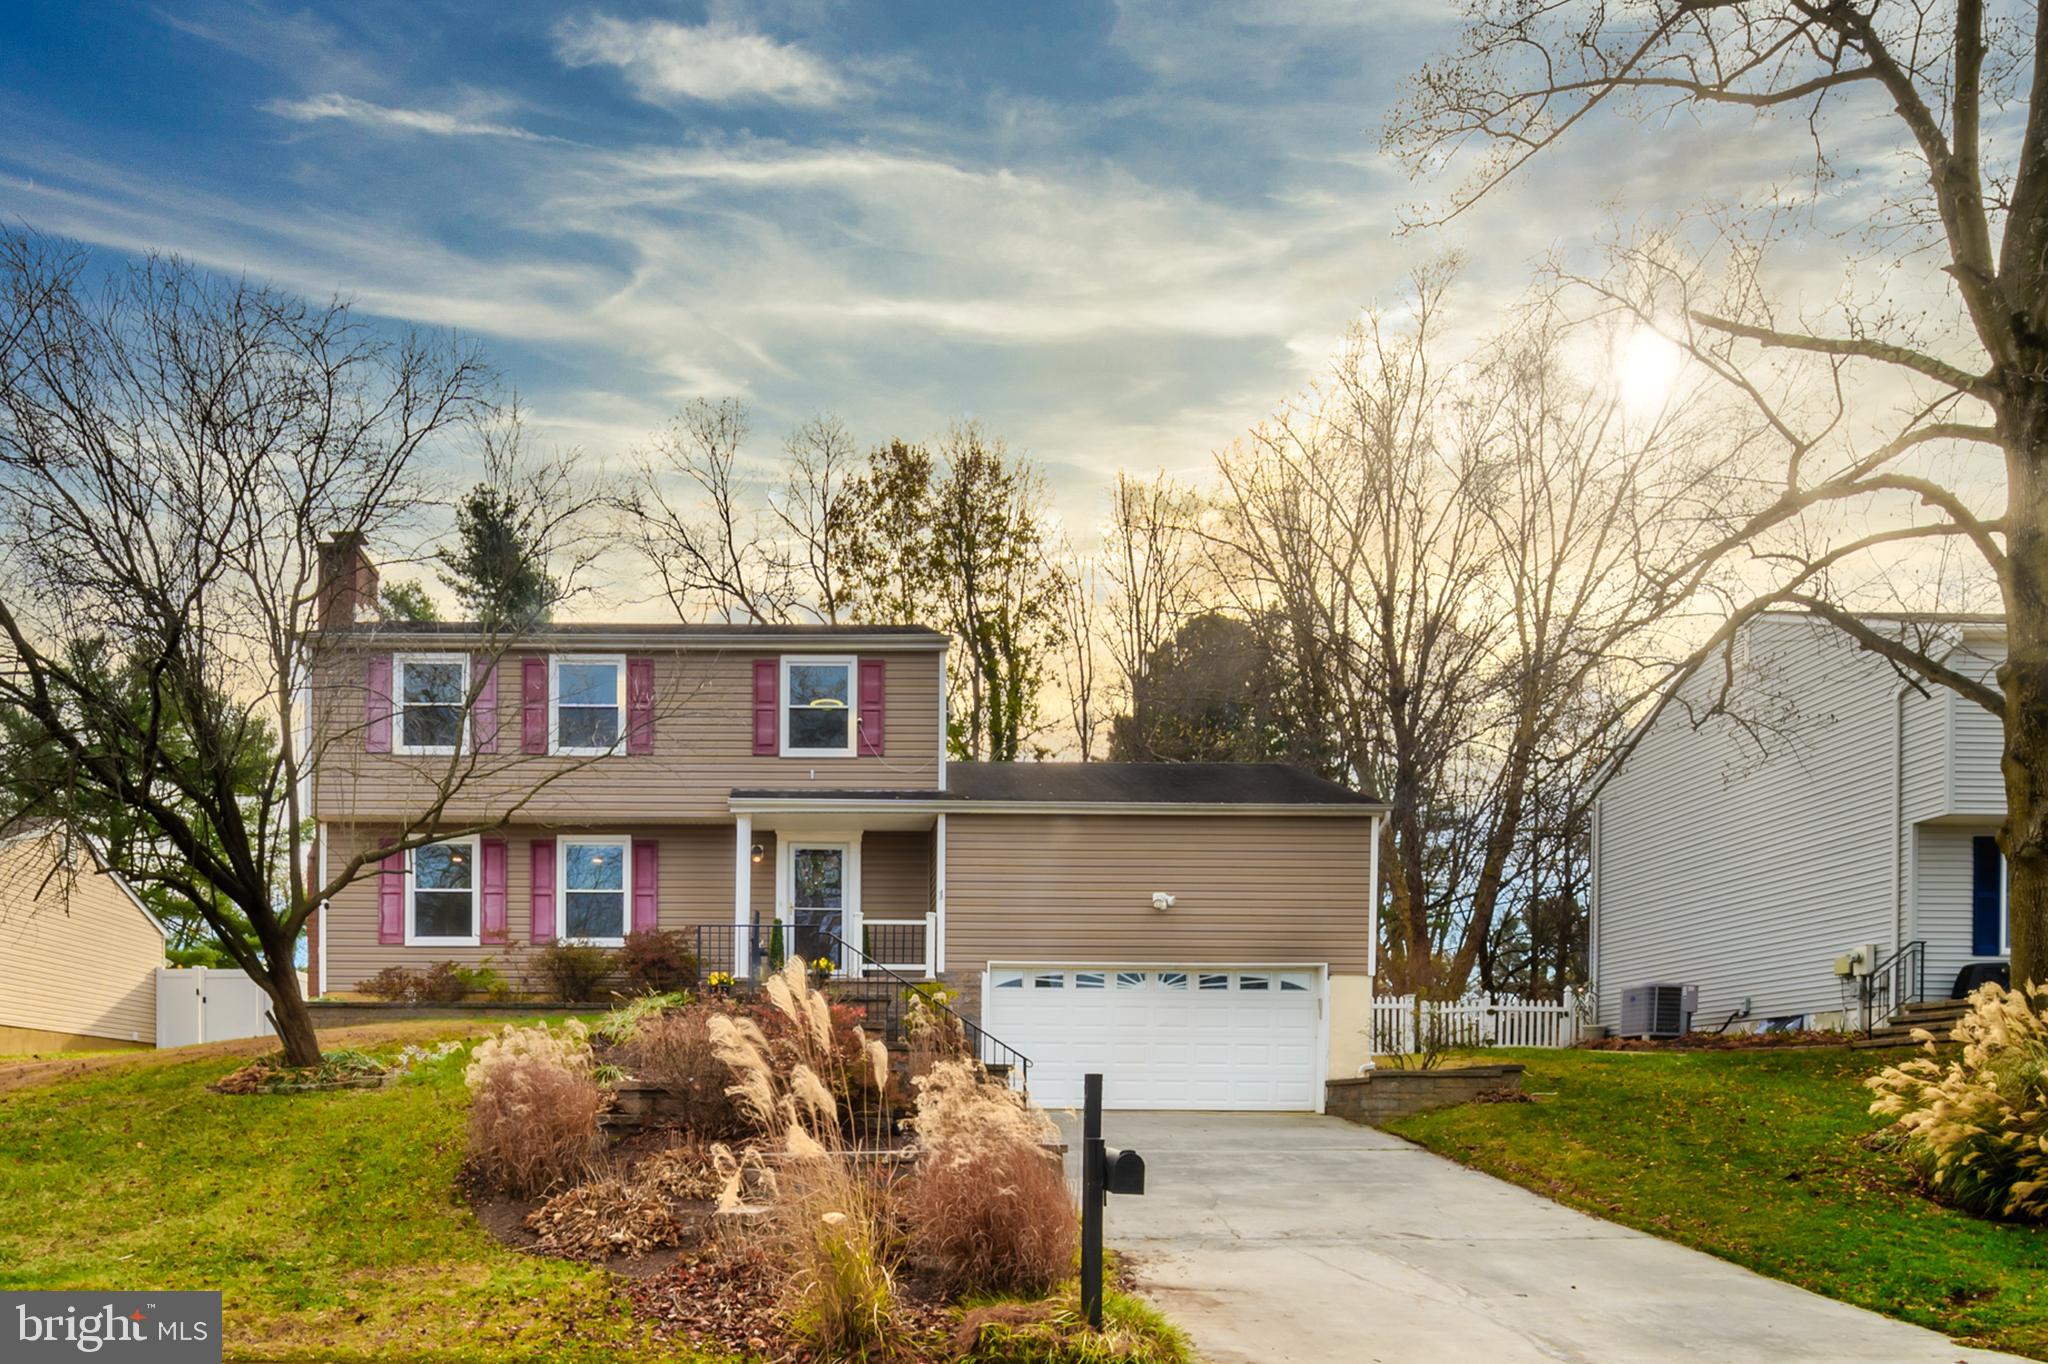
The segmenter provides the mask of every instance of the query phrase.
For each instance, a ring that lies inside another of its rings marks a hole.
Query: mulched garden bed
[[[1831,1031],[1798,1030],[1723,1034],[1709,1033],[1690,1033],[1674,1039],[1643,1039],[1610,1037],[1576,1043],[1578,1050],[1629,1052],[1776,1050],[1783,1049],[1847,1048],[1853,1039],[1851,1034]]]

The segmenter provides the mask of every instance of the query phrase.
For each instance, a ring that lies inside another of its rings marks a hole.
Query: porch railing
[[[778,923],[698,925],[694,930],[700,973],[725,972],[754,981],[782,969],[794,954],[807,963],[830,961],[835,969],[827,984],[834,999],[863,1009],[870,1031],[893,1043],[904,1040],[912,994],[923,992],[931,1007],[957,1024],[974,1055],[990,1067],[1002,1067],[1027,1093],[1032,1060],[947,1005],[930,1000],[928,980],[911,980],[905,969],[928,977],[935,927],[931,915],[915,920],[868,920],[863,924],[864,951],[826,930]]]
[[[1925,998],[1925,940],[1913,940],[1904,944],[1888,958],[1881,960],[1861,981],[1859,991],[1862,1031],[1867,1034],[1902,1007]]]

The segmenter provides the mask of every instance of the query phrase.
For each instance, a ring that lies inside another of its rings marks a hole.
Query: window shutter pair
[[[478,889],[479,938],[485,944],[507,942],[507,889],[508,847],[503,839],[480,840],[481,880]],[[404,906],[407,856],[403,853],[393,853],[380,862],[378,897],[378,941],[380,945],[401,945],[405,942]]]
[[[556,865],[556,839],[533,839],[530,846],[531,864],[531,942],[536,945],[554,942],[557,936],[555,879]],[[632,841],[631,931],[649,931],[657,927],[659,894],[658,845],[654,840],[636,839]]]
[[[392,751],[393,691],[394,666],[392,657],[388,654],[373,656],[367,661],[365,751],[387,753]],[[474,751],[494,754],[497,750],[499,724],[496,668],[486,657],[475,656],[471,667],[482,675],[471,713],[471,738]]]
[[[886,660],[877,658],[859,660],[856,667],[858,737],[855,751],[861,756],[885,756],[885,706]],[[779,658],[759,658],[753,664],[753,753],[757,756],[776,756],[780,751]]]

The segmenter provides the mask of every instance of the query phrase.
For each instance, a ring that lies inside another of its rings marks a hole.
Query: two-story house
[[[1945,687],[1913,684],[1829,624],[1801,613],[1760,615],[1737,634],[1730,670],[1717,657],[1681,682],[1676,702],[1659,712],[1598,798],[1594,809],[1592,963],[1601,1022],[1617,1026],[1626,989],[1664,983],[1698,987],[1695,1026],[1743,1028],[1769,1020],[1853,1026],[1861,1021],[1863,984],[1836,965],[1895,967],[1872,1019],[1913,996],[1948,997],[1965,967],[2001,961],[2007,955],[2003,860],[1994,837],[2005,815],[2000,718]],[[1995,616],[1871,617],[1881,629],[1903,631],[1959,672],[1988,680],[2004,656],[2004,624]]]
[[[916,626],[555,624],[506,640],[464,624],[356,624],[357,604],[375,591],[375,573],[356,545],[332,547],[307,715],[318,754],[313,797],[324,876],[408,826],[439,828],[493,821],[490,831],[378,859],[313,922],[309,954],[316,993],[343,996],[389,964],[506,962],[521,949],[565,939],[615,947],[636,929],[680,930],[695,942],[702,970],[748,975],[793,951],[855,977],[878,966],[949,986],[966,1016],[1033,1061],[1032,1090],[1049,1104],[1077,1102],[1084,1071],[1104,1070],[1110,1102],[1125,1107],[1319,1109],[1326,1077],[1350,1075],[1365,1061],[1374,937],[1376,802],[1309,773],[1279,765],[963,764],[946,759],[946,636]]]

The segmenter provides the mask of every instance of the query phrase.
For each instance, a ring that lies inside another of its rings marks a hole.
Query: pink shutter
[[[556,856],[555,839],[536,839],[531,841],[531,942],[536,945],[549,943],[555,940],[555,880]]]
[[[754,660],[753,670],[753,751],[755,755],[773,756],[779,752],[779,718],[778,714],[779,660],[773,657]]]
[[[632,932],[654,932],[658,923],[658,842],[650,839],[635,839],[632,843],[633,889]]]
[[[392,748],[392,696],[393,660],[389,654],[371,656],[367,661],[366,676],[366,713],[365,750],[369,752],[390,752]]]
[[[859,741],[855,751],[864,756],[881,756],[885,754],[884,737],[885,684],[886,663],[884,659],[864,659],[859,660],[858,707]]]
[[[627,754],[651,754],[654,750],[654,667],[652,658],[632,658],[627,661],[628,736]]]
[[[495,661],[479,655],[471,665],[479,671],[480,679],[470,719],[473,750],[479,753],[492,754],[497,753],[499,720],[497,705],[497,682]]]
[[[548,748],[548,663],[545,657],[530,657],[522,660],[522,716],[521,721],[522,751],[529,754],[545,753]]]
[[[480,846],[482,867],[480,941],[487,944],[501,944],[507,941],[507,898],[508,846],[503,839],[483,839]]]
[[[406,856],[402,853],[394,853],[383,859],[380,865],[378,896],[379,913],[378,924],[378,941],[380,945],[402,945],[405,939],[404,918]]]

